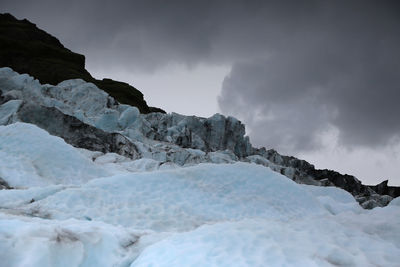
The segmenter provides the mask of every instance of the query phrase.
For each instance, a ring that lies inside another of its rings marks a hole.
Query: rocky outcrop
[[[79,78],[88,82],[92,82],[112,96],[120,103],[136,106],[142,113],[157,112],[165,112],[161,109],[149,107],[143,97],[142,93],[131,85],[109,79],[95,80],[85,68],[85,58],[82,54],[75,53],[64,47],[57,38],[40,29],[34,24],[25,19],[23,20],[18,20],[10,14],[0,14],[0,67],[10,67],[20,73],[26,73],[36,78],[43,84],[50,84],[55,85],[65,80]]]
[[[0,176],[0,190],[8,189],[12,189],[12,187],[10,187],[6,181],[4,181]]]
[[[333,186],[341,188],[352,194],[363,208],[369,209],[386,206],[392,199],[400,196],[400,187],[387,186],[387,180],[375,186],[364,185],[354,176],[345,174],[341,174],[333,170],[321,169],[315,169],[314,165],[311,164],[306,161],[298,159],[294,157],[281,155],[273,149],[267,151],[265,148],[255,149],[255,153],[262,156],[275,165],[271,168],[279,169],[277,171],[286,176],[299,183],[310,184],[322,186]]]
[[[13,116],[13,120],[34,124],[50,133],[50,134],[61,137],[68,143],[79,148],[83,148],[94,151],[100,151],[104,153],[112,152],[131,158],[135,159],[140,157],[140,154],[134,144],[124,136],[118,133],[107,133],[97,128],[84,123],[76,118],[65,114],[58,110],[57,108],[40,106],[28,103],[21,103]]]
[[[174,113],[170,114],[155,113],[145,114],[140,114],[136,108],[118,103],[106,93],[92,84],[79,79],[67,80],[62,82],[55,86],[43,85],[26,74],[19,74],[8,68],[0,68],[0,87],[3,91],[2,95],[3,101],[15,99],[39,106],[51,108],[56,108],[63,113],[79,119],[80,121],[109,133],[119,132],[134,141],[143,141],[147,139],[171,143],[183,148],[199,149],[205,152],[211,152],[228,150],[233,152],[238,158],[243,158],[253,153],[249,138],[245,136],[245,127],[240,121],[232,117],[227,117],[217,114],[209,118],[201,118],[193,116],[185,116]]]
[[[390,186],[388,186],[388,180],[386,180],[382,182],[381,183],[374,186],[368,186],[372,189],[378,194],[383,195],[388,195],[394,198],[400,196],[400,187]]]
[[[20,121],[34,124],[45,130],[51,134],[63,138],[68,143],[76,147],[83,148],[95,151],[100,151],[104,153],[109,152],[113,152],[131,158],[139,158],[140,156],[136,147],[132,142],[122,135],[117,133],[108,133],[84,123],[76,118],[65,114],[55,108],[44,107],[25,103],[21,107],[17,112],[17,116]]]
[[[34,124],[45,130],[51,134],[63,138],[68,143],[76,147],[83,148],[95,151],[100,151],[104,153],[109,152],[113,152],[131,158],[139,158],[140,156],[135,145],[125,137],[118,133],[107,133],[99,129],[84,123],[76,118],[65,114],[55,108],[44,107],[26,103],[21,106],[17,113],[17,116],[20,121]]]
[[[378,194],[373,191],[360,195],[354,197],[362,207],[366,209],[372,209],[376,207],[383,207],[388,205],[393,199],[393,197],[386,195],[382,195]]]

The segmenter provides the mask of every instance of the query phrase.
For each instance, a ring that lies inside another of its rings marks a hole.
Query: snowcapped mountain
[[[400,266],[400,188],[387,186],[387,181],[375,186],[364,185],[355,177],[328,170],[318,170],[306,161],[280,154],[276,151],[253,147],[245,133],[245,126],[237,119],[217,114],[209,118],[160,113],[141,113],[137,107],[119,103],[96,83],[77,79],[64,80],[55,85],[43,84],[30,75],[19,73],[8,67],[0,68],[0,190],[0,266]]]

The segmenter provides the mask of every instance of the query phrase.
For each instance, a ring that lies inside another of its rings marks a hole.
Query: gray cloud
[[[307,12],[316,12],[314,1],[294,1],[289,5],[280,1],[168,1],[155,0],[140,1],[124,0],[120,1],[98,0],[79,1],[81,0],[61,1],[48,0],[26,1],[3,0],[4,11],[9,11],[21,18],[27,17],[49,32],[59,37],[64,44],[72,49],[82,52],[98,64],[114,64],[149,70],[164,66],[171,62],[183,63],[189,66],[204,63],[218,64],[253,59],[270,52],[266,50],[265,41],[278,45],[282,42],[279,39],[280,31],[289,31],[297,23],[296,19],[303,20],[308,16]],[[287,17],[294,18],[287,21]]]
[[[189,67],[199,64],[232,65],[232,72],[225,79],[219,101],[222,112],[235,115],[243,119],[252,131],[251,137],[255,143],[288,151],[304,151],[320,147],[318,135],[334,126],[339,132],[339,141],[346,146],[379,146],[400,135],[400,106],[397,101],[400,97],[400,4],[396,1],[186,1],[76,1],[58,1],[42,0],[25,2],[2,0],[2,10],[11,12],[20,18],[26,17],[56,36],[68,47],[86,55],[90,66],[116,66],[121,69],[150,72],[173,63],[185,64]]]
[[[77,0],[65,1],[58,1],[44,0],[19,2],[6,0],[4,7],[21,18],[26,17],[51,33],[59,37],[64,44],[72,49],[83,53],[97,64],[107,65],[105,64],[121,65],[127,68],[134,68],[152,70],[171,62],[177,62],[187,64],[195,64],[202,58],[210,58],[211,42],[218,33],[218,23],[214,22],[216,14],[214,10],[221,10],[212,1],[168,1],[119,1],[95,0],[81,1]]]
[[[314,149],[320,146],[318,137],[333,126],[339,131],[339,142],[343,145],[351,147],[358,146],[374,147],[387,144],[400,136],[400,53],[397,47],[400,47],[399,16],[400,9],[396,5],[392,7],[364,2],[359,5],[345,6],[322,6],[319,12],[312,15],[304,21],[299,21],[292,32],[280,32],[281,46],[269,45],[271,55],[259,60],[235,64],[229,76],[225,80],[219,101],[222,111],[238,116],[248,123],[252,131],[255,143],[275,147],[284,151],[293,151]]]

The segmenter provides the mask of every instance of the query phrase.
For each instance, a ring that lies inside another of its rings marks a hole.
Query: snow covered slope
[[[134,227],[136,229],[150,229],[160,231],[176,231],[191,230],[202,224],[222,221],[239,220],[247,218],[278,218],[284,220],[328,213],[311,194],[305,189],[264,167],[246,163],[236,163],[234,164],[203,164],[186,168],[120,175],[93,180],[79,187],[70,188],[63,190],[23,208],[23,213],[44,213],[51,218],[60,219],[70,218],[100,220],[108,223]],[[285,188],[280,191],[276,188]]]
[[[26,188],[36,186],[47,186],[53,184],[80,184],[84,181],[95,178],[107,175],[107,171],[94,163],[85,157],[74,148],[64,142],[61,138],[50,135],[45,131],[32,124],[18,123],[7,126],[0,126],[0,177],[8,183],[11,187]]]
[[[369,210],[362,209],[350,194],[341,189],[330,187],[318,187],[298,184],[264,166],[251,163],[200,164],[191,166],[166,165],[150,159],[129,159],[114,153],[106,154],[75,148],[31,124],[17,123],[0,127],[1,175],[10,185],[21,184],[18,189],[0,190],[0,257],[2,266],[355,266],[397,266],[400,261],[400,206],[397,198],[386,207]]]
[[[0,190],[0,216],[0,266],[244,266],[400,266],[400,199],[378,194],[354,178],[315,170],[309,163],[290,157],[281,156],[276,151],[253,148],[245,134],[244,125],[234,118],[217,115],[207,119],[175,114],[140,114],[136,108],[119,104],[92,84],[77,80],[65,81],[56,86],[44,85],[26,75],[20,75],[8,68],[1,68],[0,74]],[[365,197],[363,201],[372,207],[389,204],[385,207],[366,211],[354,200],[357,195]],[[331,185],[341,185],[346,191]]]
[[[378,186],[365,186],[355,177],[328,170],[316,170],[314,166],[303,160],[281,155],[273,150],[259,149],[252,147],[245,133],[244,125],[236,119],[217,114],[209,118],[158,113],[140,114],[137,108],[119,104],[111,97],[91,83],[87,83],[79,79],[63,81],[56,86],[42,84],[25,74],[20,75],[9,68],[0,68],[0,125],[7,125],[18,121],[35,124],[49,133],[60,137],[73,146],[106,153],[113,152],[132,159],[142,158],[153,159],[153,168],[177,165],[184,166],[205,162],[220,163],[230,163],[239,161],[252,162],[268,167],[299,183],[326,186],[334,186],[342,188],[351,193],[364,208],[373,208],[377,206],[385,206],[395,197],[400,196],[400,188],[390,188],[384,182]]]

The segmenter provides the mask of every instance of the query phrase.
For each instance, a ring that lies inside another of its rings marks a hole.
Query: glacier
[[[68,184],[81,183],[90,179],[107,175],[107,171],[94,163],[71,146],[65,143],[63,139],[49,135],[47,132],[31,124],[15,123],[8,126],[0,126],[0,161],[7,164],[0,164],[0,175],[10,186],[20,188],[53,184]]]
[[[0,266],[397,266],[400,261],[400,198],[376,194],[371,188],[363,188],[358,180],[350,180],[355,184],[349,190],[335,187],[331,180],[310,175],[308,162],[280,155],[276,151],[253,148],[245,134],[244,125],[236,119],[217,114],[210,118],[156,113],[142,114],[134,107],[122,105],[92,84],[79,80],[69,80],[56,85],[43,85],[26,74],[19,74],[8,68],[0,68],[0,185],[7,189],[0,190]],[[386,203],[371,210],[364,209],[355,198],[363,189],[368,191],[362,197],[369,197],[365,203]]]

